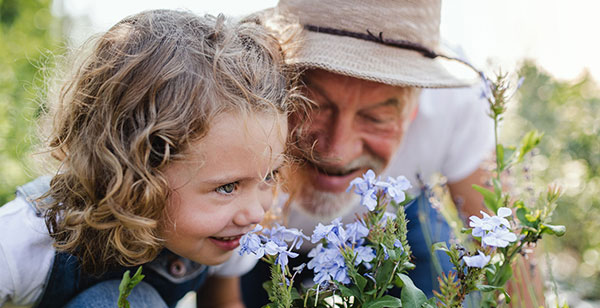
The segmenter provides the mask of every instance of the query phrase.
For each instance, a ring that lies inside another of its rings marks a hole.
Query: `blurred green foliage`
[[[567,226],[567,233],[561,238],[548,238],[545,244],[555,257],[555,277],[585,298],[592,299],[600,299],[600,218],[600,92],[598,86],[587,74],[575,81],[559,81],[530,62],[524,62],[518,75],[526,77],[520,92],[519,104],[513,108],[513,114],[508,115],[503,130],[503,139],[511,139],[526,131],[534,128],[545,133],[537,154],[530,158],[529,170],[519,170],[529,173],[529,183],[515,185],[521,189],[540,192],[546,189],[545,184],[553,182],[561,185],[564,191],[553,219],[553,223]]]
[[[48,70],[52,67],[51,56],[61,50],[64,40],[61,39],[60,20],[51,14],[51,0],[0,0],[0,205],[14,198],[15,187],[24,183],[37,174],[32,165],[31,150],[33,144],[37,143],[35,136],[36,128],[35,121],[40,111]]]

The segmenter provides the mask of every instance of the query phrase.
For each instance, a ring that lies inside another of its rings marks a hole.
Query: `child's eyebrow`
[[[239,182],[244,181],[256,179],[256,177],[250,176],[227,175],[222,175],[224,176],[217,176],[213,178],[202,181],[207,184],[214,185],[222,185],[235,182]],[[286,163],[283,159],[279,159],[277,163],[269,172],[271,172],[280,168]]]
[[[203,181],[204,183],[212,185],[222,185],[230,183],[244,181],[250,180],[254,177],[250,177],[246,176],[240,177],[233,175],[229,176],[222,176],[213,178]]]

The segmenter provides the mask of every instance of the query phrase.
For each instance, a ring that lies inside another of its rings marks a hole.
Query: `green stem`
[[[523,246],[526,243],[522,241],[518,247],[509,254],[505,255],[504,263],[501,267],[500,271],[497,272],[497,274],[503,272],[506,267],[510,266],[511,262],[512,264],[512,259],[518,251],[520,251]],[[499,281],[498,281],[500,276],[496,275],[492,281],[492,285],[496,286],[497,285]]]
[[[494,123],[494,135],[495,141],[496,161],[496,178],[500,184],[500,165],[501,165],[499,152],[498,147],[499,143],[498,130],[499,119],[497,114],[494,114],[494,119],[493,117]]]

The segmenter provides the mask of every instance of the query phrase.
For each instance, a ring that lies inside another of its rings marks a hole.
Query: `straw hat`
[[[295,26],[297,30],[294,38],[282,39],[287,64],[308,68],[319,68],[345,75],[396,86],[407,86],[441,88],[466,86],[472,84],[478,77],[468,66],[454,60],[440,49],[440,35],[439,31],[441,4],[439,0],[280,0],[276,8],[267,12],[266,24],[281,35]]]

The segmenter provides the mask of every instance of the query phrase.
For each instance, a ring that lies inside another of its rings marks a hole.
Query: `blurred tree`
[[[588,299],[600,299],[600,220],[600,92],[596,83],[586,74],[575,81],[563,81],[557,80],[541,70],[532,62],[524,62],[518,75],[526,77],[520,92],[520,102],[517,108],[513,108],[516,114],[508,116],[503,131],[503,138],[511,140],[524,131],[535,128],[543,132],[544,136],[538,153],[531,158],[529,167],[533,173],[530,183],[515,185],[531,192],[545,190],[542,183],[557,182],[564,188],[564,194],[554,215],[554,223],[567,226],[567,232],[563,238],[550,239],[549,248],[557,254],[557,262],[563,262],[562,270],[557,277]],[[528,170],[514,170],[518,172],[531,172]]]
[[[63,48],[60,20],[51,14],[51,0],[0,0],[0,176],[0,205],[14,198],[15,187],[24,183],[36,175],[36,171],[32,167],[31,148],[36,141],[35,132],[36,128],[35,121],[41,110],[45,88],[46,78],[49,74],[48,70],[52,68],[52,55],[56,53]]]

